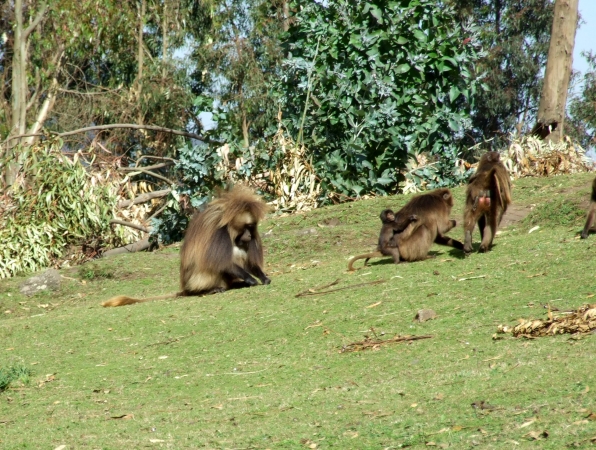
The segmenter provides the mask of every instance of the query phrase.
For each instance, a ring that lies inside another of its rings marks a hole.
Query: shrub
[[[288,57],[280,88],[290,131],[312,151],[316,173],[320,177],[325,191],[335,190],[347,195],[359,195],[371,192],[383,194],[397,191],[400,172],[410,158],[424,151],[436,160],[427,185],[432,188],[460,181],[461,173],[456,164],[459,152],[456,142],[469,125],[470,100],[481,82],[475,75],[475,63],[481,55],[478,46],[478,34],[475,26],[459,24],[452,9],[441,2],[426,0],[372,1],[330,0],[326,2],[297,1],[293,3],[296,13],[294,24],[288,34]]]

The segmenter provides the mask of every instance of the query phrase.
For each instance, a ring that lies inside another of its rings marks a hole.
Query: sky
[[[579,0],[579,13],[582,18],[582,22],[576,32],[575,42],[573,56],[573,68],[578,71],[585,73],[588,67],[586,60],[580,55],[582,51],[592,50],[596,54],[596,0]]]

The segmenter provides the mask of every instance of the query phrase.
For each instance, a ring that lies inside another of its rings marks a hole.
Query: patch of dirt
[[[533,205],[514,205],[509,206],[506,212],[501,221],[501,227],[507,227],[516,224],[520,222],[529,215],[533,208]]]
[[[513,204],[509,206],[507,211],[503,217],[500,226],[504,228],[519,223],[531,213],[535,205],[521,205]],[[563,189],[557,192],[559,194],[573,194],[585,188],[585,186],[574,186],[574,187]],[[578,207],[587,210],[590,202],[589,197],[588,199],[582,200]]]

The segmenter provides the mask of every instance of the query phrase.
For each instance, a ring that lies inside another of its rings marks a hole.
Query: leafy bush
[[[64,256],[69,246],[89,244],[94,247],[121,242],[110,229],[109,221],[113,216],[112,212],[116,199],[101,173],[89,174],[75,155],[73,160],[61,152],[62,143],[59,139],[22,149],[20,154],[21,174],[17,181],[8,191],[10,200],[0,207],[0,278],[6,278],[22,272],[31,272],[51,265],[58,259]]]
[[[453,10],[441,2],[426,0],[372,1],[330,0],[326,2],[294,1],[293,6],[297,12],[293,27],[289,30],[288,53],[281,88],[289,130],[312,150],[315,169],[326,191],[335,190],[347,195],[375,192],[383,194],[396,191],[400,178],[399,170],[405,166],[406,161],[421,152],[427,152],[436,159],[427,184],[431,188],[459,181],[462,172],[455,167],[459,151],[455,142],[469,125],[470,100],[480,83],[475,74],[475,63],[481,55],[477,43],[478,34],[475,26],[458,24]]]

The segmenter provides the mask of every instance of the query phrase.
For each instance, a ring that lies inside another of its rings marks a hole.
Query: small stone
[[[431,320],[437,317],[437,315],[435,311],[431,309],[419,309],[414,319],[415,320],[419,322],[424,322],[428,320]]]
[[[305,229],[296,231],[295,235],[314,235],[318,234],[318,230],[315,228],[309,228]]]

